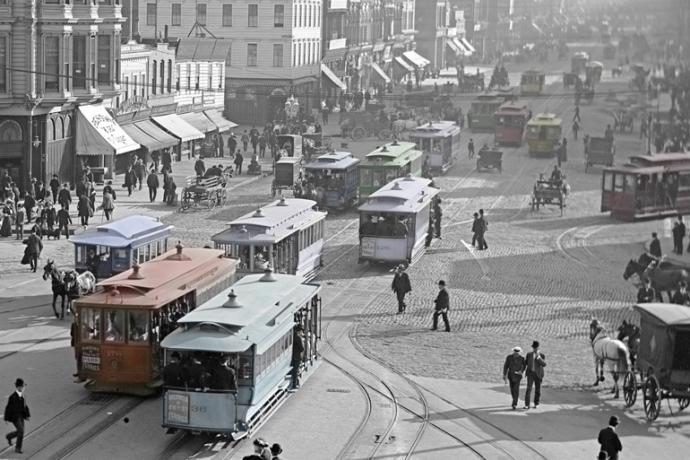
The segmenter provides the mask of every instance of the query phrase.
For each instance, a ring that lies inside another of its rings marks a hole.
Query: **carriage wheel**
[[[637,395],[637,383],[635,373],[629,370],[625,375],[623,382],[623,389],[624,399],[626,407],[630,407],[634,405],[636,401]]]
[[[681,410],[681,411],[688,407],[690,404],[690,398],[678,398],[679,410]]]
[[[660,387],[657,379],[653,374],[646,379],[643,389],[643,400],[646,417],[649,423],[657,419],[659,415],[662,396]]]
[[[363,127],[355,127],[351,132],[351,136],[353,140],[360,140],[366,136],[366,129]]]
[[[388,129],[383,129],[378,132],[378,138],[381,140],[390,140],[392,137],[392,131]]]

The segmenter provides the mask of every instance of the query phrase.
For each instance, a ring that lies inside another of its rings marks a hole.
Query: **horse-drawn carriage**
[[[381,116],[381,111],[378,115],[370,112],[340,112],[340,124],[342,137],[350,137],[354,140],[359,140],[367,136],[375,136],[382,140],[389,140],[392,136],[391,123],[388,116]]]
[[[620,108],[614,112],[614,130],[618,131],[622,133],[628,130],[631,134],[634,129],[634,123],[635,113],[630,109],[624,108]]]
[[[303,154],[307,161],[327,153],[332,147],[332,142],[330,137],[326,136],[324,137],[322,132],[315,132],[313,133],[307,132],[302,134],[302,148]]]
[[[484,91],[485,89],[485,78],[483,73],[478,73],[474,74],[462,74],[458,76],[458,88],[461,93],[470,93]]]
[[[531,212],[538,211],[540,206],[554,205],[559,207],[561,217],[566,204],[566,197],[568,193],[568,186],[564,181],[565,177],[563,176],[561,180],[544,180],[540,178],[535,184],[533,188],[533,193],[531,199]]]
[[[486,170],[496,170],[500,173],[502,173],[502,151],[494,149],[480,149],[477,154],[478,156],[476,163],[476,170],[479,172]]]
[[[634,368],[628,370],[623,381],[624,400],[627,407],[631,407],[636,402],[638,389],[642,390],[643,404],[647,421],[652,422],[659,416],[661,404],[664,399],[677,399],[679,411],[687,408],[690,403],[690,331],[690,310],[687,306],[672,304],[652,303],[636,304],[633,308],[640,314],[639,349]]]
[[[563,78],[563,86],[566,90],[567,89],[571,87],[575,87],[579,79],[578,75],[574,73],[564,73]]]
[[[215,175],[206,177],[188,177],[186,181],[186,185],[181,192],[179,212],[182,212],[193,207],[197,208],[205,205],[207,209],[212,209],[217,206],[222,206],[226,204],[227,200],[227,193],[226,189],[227,181],[227,177],[221,174],[220,176]]]
[[[590,137],[585,148],[585,171],[586,173],[591,166],[596,165],[612,166],[614,162],[615,148],[614,141],[611,139],[603,137]]]

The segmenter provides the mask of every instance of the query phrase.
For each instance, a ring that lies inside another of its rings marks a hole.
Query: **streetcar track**
[[[31,343],[16,350],[10,351],[4,354],[0,355],[0,360],[2,360],[28,350],[33,347],[56,339],[59,335],[65,334],[65,330],[60,330],[54,334],[35,341]],[[64,339],[65,341],[68,337],[61,337],[60,340]],[[11,342],[4,344],[1,345],[11,345]]]

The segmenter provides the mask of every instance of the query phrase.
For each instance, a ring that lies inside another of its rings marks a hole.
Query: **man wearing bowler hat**
[[[433,324],[431,330],[437,330],[438,324],[438,317],[441,316],[445,325],[445,331],[450,332],[449,320],[447,315],[449,310],[449,296],[445,288],[445,281],[441,279],[438,283],[439,291],[438,295],[434,301],[435,305],[435,310],[433,314]]]
[[[512,408],[514,411],[517,407],[519,395],[519,388],[525,367],[525,359],[521,355],[522,349],[517,346],[512,349],[512,353],[506,357],[503,370],[503,379],[509,383],[512,400]]]
[[[532,386],[534,385],[535,392],[534,395],[534,408],[538,407],[540,401],[541,389],[541,385],[544,375],[544,367],[546,366],[545,355],[539,351],[540,343],[535,340],[532,345],[532,351],[526,354],[526,366],[527,386],[525,396],[525,409],[529,409]]]
[[[599,431],[598,441],[601,446],[601,451],[606,452],[610,460],[619,460],[619,452],[622,451],[622,445],[618,435],[616,432],[616,428],[619,424],[619,418],[615,415],[610,417],[609,422],[609,426]]]
[[[17,378],[15,384],[16,390],[9,396],[4,415],[4,420],[13,424],[16,430],[5,435],[9,445],[12,445],[12,440],[16,437],[15,453],[22,453],[22,449],[24,433],[24,422],[30,418],[30,412],[25,400],[24,395],[25,383],[21,378]]]

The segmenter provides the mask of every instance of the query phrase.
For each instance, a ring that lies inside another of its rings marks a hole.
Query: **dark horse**
[[[46,280],[50,277],[52,285],[53,298],[52,303],[52,307],[56,318],[64,319],[65,305],[70,313],[71,307],[72,299],[78,298],[83,293],[95,292],[96,281],[94,276],[88,271],[80,275],[73,271],[65,271],[58,269],[53,260],[49,259],[44,268],[43,279]],[[58,315],[55,305],[58,296],[61,297],[61,313]]]
[[[624,271],[623,277],[626,281],[633,275],[637,274],[640,280],[649,279],[655,292],[655,296],[658,301],[663,301],[661,292],[666,292],[671,303],[672,291],[677,289],[680,281],[688,282],[690,276],[685,268],[668,261],[663,260],[659,262],[644,252],[637,261],[631,259],[628,263]]]
[[[638,355],[640,344],[640,330],[639,326],[625,320],[624,320],[618,330],[617,340],[623,341],[627,345],[630,355],[631,364],[634,366]]]

